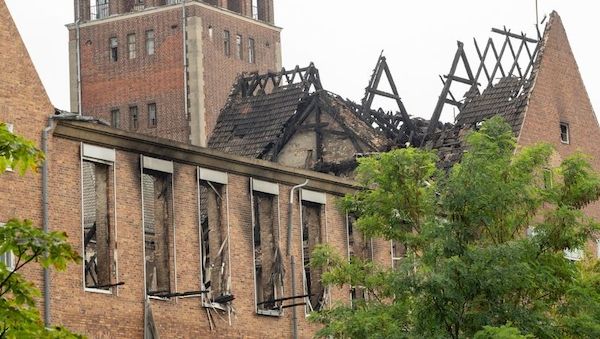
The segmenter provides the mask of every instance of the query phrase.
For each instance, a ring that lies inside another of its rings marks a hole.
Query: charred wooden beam
[[[538,40],[526,37],[525,35],[520,35],[513,33],[512,33],[508,30],[506,30],[506,28],[503,30],[495,28],[492,28],[491,31],[495,33],[496,33],[510,37],[523,40],[524,41],[532,43],[538,43]]]

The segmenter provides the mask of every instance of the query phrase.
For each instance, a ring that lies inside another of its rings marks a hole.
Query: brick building
[[[323,91],[303,92],[292,86],[281,90],[281,97],[296,95],[304,100],[278,108],[277,93],[228,94],[234,75],[221,96],[225,106],[218,138],[244,139],[247,130],[235,113],[271,117],[275,106],[281,120],[264,124],[276,130],[251,146],[254,153],[245,154],[245,147],[236,150],[245,157],[189,144],[192,131],[171,134],[168,126],[147,131],[141,122],[136,133],[108,126],[93,117],[55,112],[36,73],[4,2],[0,2],[0,61],[5,71],[0,74],[0,121],[11,124],[15,132],[38,142],[47,152],[46,170],[21,177],[11,172],[0,175],[0,222],[16,216],[31,218],[34,223],[69,233],[71,243],[86,261],[80,265],[71,265],[66,272],[52,273],[46,280],[41,271],[32,267],[23,273],[41,287],[48,302],[39,305],[48,324],[60,324],[94,338],[139,337],[155,332],[164,337],[221,337],[238,338],[291,337],[295,327],[300,338],[312,337],[317,326],[308,323],[304,314],[334,302],[350,302],[362,293],[347,286],[325,289],[318,280],[319,273],[304,265],[316,243],[327,242],[342,253],[365,257],[388,267],[401,258],[401,246],[380,240],[366,240],[352,229],[352,220],[337,209],[336,198],[357,188],[352,181],[309,169],[320,169],[296,159],[307,159],[309,148],[338,141],[349,154],[339,154],[325,147],[320,152],[325,162],[353,159],[356,153],[372,151],[389,142],[420,140],[420,136],[394,139],[383,117]],[[579,149],[591,155],[595,169],[600,170],[597,140],[600,130],[573,57],[559,16],[551,15],[528,78],[494,81],[489,88],[467,97],[456,125],[437,130],[423,138],[451,162],[462,153],[460,135],[483,119],[497,113],[511,118],[521,146],[544,140],[556,146],[556,161]],[[141,12],[115,15],[81,24],[82,60],[89,58],[83,77],[102,74],[103,80],[82,91],[83,105],[105,120],[113,107],[128,111],[131,100],[140,107],[153,99],[134,87],[121,93],[103,93],[113,81],[127,82],[123,75],[125,64],[109,71],[109,64],[98,63],[98,69],[90,63],[95,57],[111,60],[110,38],[117,33],[117,61],[125,63],[124,44],[128,30],[102,31],[101,26],[160,15],[168,24],[161,28],[168,31],[182,12],[179,5],[151,8],[124,2],[114,11],[135,9]],[[187,8],[251,23],[278,35],[277,29],[216,7],[197,2],[187,4]],[[228,151],[245,140],[237,144],[222,141],[218,148]],[[308,180],[308,186],[296,189],[290,205],[291,188]],[[600,218],[598,204],[589,208],[589,214]],[[174,61],[165,72],[184,69]],[[375,121],[380,123],[376,132],[364,128]],[[162,106],[168,103],[155,100],[159,120]],[[160,130],[169,135],[171,140],[156,138]],[[143,66],[132,66],[131,72],[141,74]],[[163,91],[146,87],[149,96]],[[292,168],[268,160],[273,160],[304,168]],[[135,36],[143,36],[147,28],[139,28]],[[156,52],[161,48],[156,27]],[[157,80],[166,83],[172,80],[157,75]],[[215,24],[213,34],[223,29]],[[323,121],[313,120],[323,112]],[[287,242],[289,220],[291,241]],[[123,101],[110,101],[113,95]],[[166,34],[161,42],[168,45]]]
[[[118,128],[203,146],[214,126],[219,112],[226,100],[228,92],[238,73],[277,70],[281,68],[280,28],[274,26],[273,0],[218,0],[213,1],[151,0],[142,1],[124,0],[74,0],[76,23],[68,25],[69,35],[71,99],[71,111],[102,118]]]

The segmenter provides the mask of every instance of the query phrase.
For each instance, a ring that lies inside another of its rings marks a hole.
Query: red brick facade
[[[224,105],[232,84],[239,73],[256,71],[263,72],[276,70],[280,65],[280,29],[267,22],[252,19],[242,15],[197,1],[188,1],[186,8],[187,25],[188,96],[201,95],[200,102],[188,99],[188,115],[185,109],[184,73],[183,6],[177,5],[152,7],[149,3],[143,10],[130,12],[116,4],[107,17],[86,22],[84,13],[80,26],[81,100],[83,114],[99,117],[109,122],[113,119],[110,111],[119,110],[118,126],[123,129],[183,142],[202,144],[191,139],[195,129],[203,129],[208,136],[215,124],[219,111]],[[77,35],[76,25],[69,26],[71,56],[71,111],[77,111],[77,75],[76,58]],[[148,31],[153,31],[155,53],[149,56],[146,46]],[[148,104],[156,104],[157,123],[154,127],[149,121]],[[134,58],[129,57],[128,35],[135,35]],[[117,61],[112,60],[110,38],[117,38]],[[138,118],[137,129],[133,126],[130,110],[131,106],[137,106]],[[229,32],[229,55],[225,54],[224,31]],[[241,37],[241,58],[238,57],[236,42],[237,36]],[[196,112],[202,116],[203,122],[197,124],[191,116]],[[252,61],[249,53],[250,43],[254,44]],[[194,32],[201,35],[194,38]]]

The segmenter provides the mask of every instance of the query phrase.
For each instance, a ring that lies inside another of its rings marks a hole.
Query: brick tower
[[[280,28],[274,26],[273,0],[74,0],[76,23],[68,25],[69,32],[71,105],[72,111],[103,118],[118,128],[203,146],[214,127],[220,110],[224,105],[232,84],[239,73],[256,71],[261,72],[281,69]]]

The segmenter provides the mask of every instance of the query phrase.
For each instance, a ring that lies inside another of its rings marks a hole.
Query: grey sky
[[[284,28],[282,35],[283,61],[285,67],[290,68],[297,64],[306,65],[312,60],[319,69],[323,84],[326,89],[356,101],[360,101],[380,51],[384,50],[400,94],[409,114],[429,118],[433,110],[442,85],[437,75],[447,73],[455,52],[457,39],[463,41],[469,54],[474,53],[473,36],[483,43],[490,34],[491,27],[506,27],[535,37],[535,0],[426,0],[414,1],[392,0],[275,0],[277,25]],[[69,108],[67,36],[65,24],[73,21],[73,0],[42,1],[2,0],[7,3],[54,105],[64,109]],[[600,106],[600,49],[597,45],[597,18],[600,8],[600,2],[587,0],[539,0],[540,19],[554,9],[562,18],[587,89],[596,112]],[[445,112],[444,121],[451,121],[451,112]],[[383,106],[392,108],[391,103],[381,102]]]

